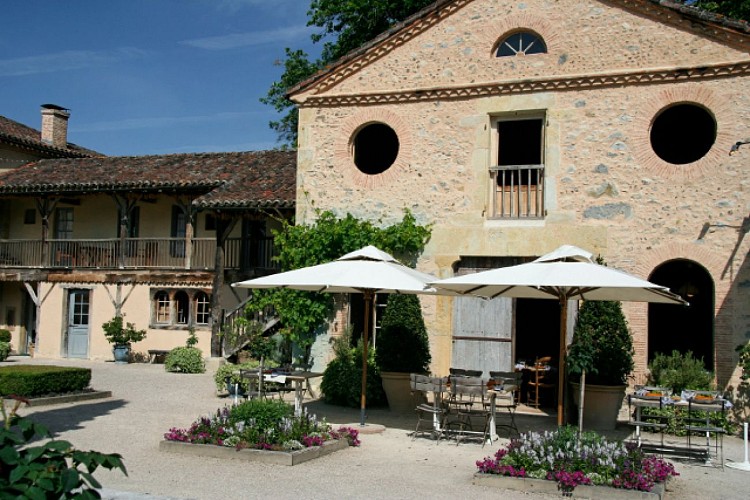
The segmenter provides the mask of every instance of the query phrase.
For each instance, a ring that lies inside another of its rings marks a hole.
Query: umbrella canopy
[[[668,288],[646,281],[621,271],[597,264],[592,259],[592,253],[571,245],[565,245],[531,262],[432,282],[428,284],[439,291],[445,291],[488,298],[500,297],[550,299],[557,299],[561,304],[558,397],[558,425],[562,425],[562,412],[564,380],[565,341],[567,334],[567,304],[569,300],[598,300],[631,301],[685,304],[683,299],[670,292]]]
[[[333,293],[363,293],[365,302],[365,311],[363,339],[363,365],[361,403],[361,425],[365,424],[367,360],[367,348],[374,295],[378,293],[401,293],[414,294],[435,292],[426,287],[427,282],[436,280],[434,276],[420,272],[401,263],[389,254],[373,246],[368,246],[347,254],[331,262],[235,283],[231,286],[251,288],[286,288],[307,291]]]

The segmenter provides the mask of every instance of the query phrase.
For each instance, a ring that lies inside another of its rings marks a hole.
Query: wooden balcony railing
[[[194,238],[189,247],[185,239],[178,238],[130,238],[123,241],[119,239],[89,239],[47,240],[46,245],[40,240],[0,240],[0,268],[46,268],[93,269],[174,269],[213,270],[215,261],[216,241],[212,238]],[[240,238],[228,239],[225,245],[225,269],[255,269],[273,270],[279,267],[271,260],[274,253],[272,238],[243,242]]]

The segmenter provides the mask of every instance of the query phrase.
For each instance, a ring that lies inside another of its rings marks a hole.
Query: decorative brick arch
[[[731,284],[729,280],[722,280],[721,277],[725,264],[709,246],[682,242],[672,242],[641,254],[632,270],[635,275],[648,279],[656,268],[670,261],[679,260],[689,260],[703,267],[711,276],[714,286],[714,320],[715,324],[714,351],[714,360],[719,380],[724,380],[729,375],[718,373],[721,366],[726,362],[726,358],[733,356],[733,351],[727,354],[718,350],[716,346],[731,345],[732,339],[732,326],[730,321],[732,304],[726,300]],[[648,305],[644,303],[624,303],[623,307],[628,313],[629,325],[633,333],[634,345],[636,349],[635,363],[636,383],[645,383],[644,375],[647,370],[648,320]],[[720,316],[719,309],[724,309]]]
[[[492,58],[496,58],[495,54],[499,41],[506,36],[511,33],[523,30],[531,31],[539,35],[545,42],[547,49],[547,54],[533,54],[533,58],[555,58],[553,52],[559,51],[558,42],[560,36],[559,31],[554,23],[549,20],[539,16],[525,13],[511,15],[506,17],[491,29],[485,30],[479,35],[479,40],[482,46],[486,47]]]
[[[688,181],[712,174],[724,161],[734,141],[730,125],[738,120],[729,104],[731,100],[728,96],[720,95],[708,88],[692,86],[674,87],[664,90],[649,98],[637,117],[633,121],[634,139],[632,147],[634,155],[643,166],[658,176],[683,181]],[[714,145],[704,157],[694,162],[682,165],[671,164],[659,158],[653,150],[650,140],[650,133],[653,122],[661,110],[672,105],[690,103],[701,105],[711,113],[716,120],[717,134]]]
[[[386,110],[378,109],[365,109],[357,112],[340,126],[334,148],[334,166],[340,171],[347,182],[361,188],[375,188],[396,181],[407,168],[410,163],[413,150],[413,141],[410,129],[405,121],[396,114]],[[366,125],[373,123],[382,123],[392,128],[395,132],[399,141],[399,151],[395,162],[385,171],[376,175],[371,175],[361,172],[354,163],[352,151],[353,138],[356,132]]]

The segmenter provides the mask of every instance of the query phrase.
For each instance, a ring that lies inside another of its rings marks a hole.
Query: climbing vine
[[[315,222],[309,225],[294,225],[282,220],[282,229],[274,231],[274,243],[278,254],[277,259],[283,272],[333,261],[345,254],[359,249],[367,245],[373,245],[393,255],[407,265],[414,266],[431,235],[431,225],[420,226],[411,212],[406,209],[403,218],[399,223],[386,227],[380,227],[378,223],[358,219],[349,214],[339,219],[332,211],[318,212]],[[260,311],[270,305],[275,309],[283,326],[281,332],[289,341],[294,343],[305,352],[305,358],[309,357],[309,348],[314,341],[316,335],[330,317],[333,310],[333,294],[305,292],[286,289],[255,290],[247,307],[251,312]]]

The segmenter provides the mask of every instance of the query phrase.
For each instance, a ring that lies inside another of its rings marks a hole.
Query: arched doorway
[[[696,262],[684,259],[677,259],[663,264],[656,268],[649,278],[651,282],[668,287],[672,292],[676,293],[688,302],[690,306],[678,306],[662,304],[649,304],[648,321],[648,360],[650,363],[657,353],[670,354],[674,349],[684,354],[691,350],[695,359],[703,359],[705,368],[714,372],[714,285],[713,280],[707,270]]]

